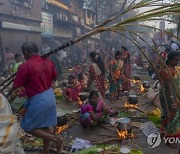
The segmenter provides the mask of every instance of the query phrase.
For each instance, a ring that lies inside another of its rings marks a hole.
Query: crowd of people
[[[81,92],[88,92],[89,95],[87,104],[81,106],[81,115],[79,120],[81,125],[86,128],[96,124],[103,119],[107,115],[115,113],[110,107],[106,105],[106,98],[111,100],[120,99],[123,94],[123,92],[131,90],[131,83],[130,79],[131,71],[131,52],[124,46],[121,47],[116,49],[112,48],[109,52],[105,50],[99,50],[91,51],[83,57],[79,48],[75,46],[74,55],[74,59],[69,61],[73,62],[71,66],[72,70],[70,75],[69,75],[67,84],[64,84],[64,90],[63,94],[67,101],[68,102],[74,103],[78,101]],[[49,142],[51,141],[55,143],[59,153],[63,139],[61,135],[57,135],[50,129],[57,125],[56,104],[56,99],[52,87],[53,83],[56,79],[61,80],[58,75],[62,74],[62,70],[58,71],[59,67],[59,60],[61,61],[58,54],[54,54],[51,58],[43,58],[38,54],[39,50],[36,44],[32,42],[26,42],[21,47],[25,62],[23,62],[21,54],[15,54],[15,62],[12,67],[12,73],[17,73],[12,87],[10,91],[11,93],[9,100],[12,101],[16,98],[16,96],[20,97],[25,95],[27,98],[22,111],[22,119],[20,124],[22,129],[26,132],[32,135],[43,139],[44,147],[44,153],[49,153]],[[163,133],[167,136],[171,136],[180,137],[179,98],[176,92],[179,92],[180,82],[180,68],[177,66],[180,59],[180,51],[173,51],[167,52],[167,49],[160,53],[166,60],[167,67],[160,67],[159,71],[162,83],[164,85],[161,89],[160,99],[162,111],[162,119]],[[7,113],[5,110],[0,110],[0,116]],[[177,89],[175,89],[172,78],[174,79]],[[139,66],[139,60],[134,60]],[[105,95],[107,90],[109,90],[109,95]],[[166,101],[164,99],[164,92],[165,90]],[[1,96],[1,100],[3,101],[4,96]],[[169,75],[169,70],[172,74],[172,76]],[[170,127],[167,125],[170,120]],[[66,57],[67,62],[70,60]],[[7,111],[10,116],[11,112]],[[176,48],[172,45],[172,49]],[[7,65],[11,65],[10,61]],[[167,107],[165,103],[167,101]]]

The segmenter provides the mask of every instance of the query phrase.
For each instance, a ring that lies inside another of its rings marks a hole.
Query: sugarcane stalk
[[[156,73],[158,78],[159,78],[159,81],[162,87],[164,87],[164,86],[163,82],[162,82],[159,74],[157,70],[154,66],[152,61],[151,60],[145,53],[143,50],[141,50],[143,54],[150,63],[153,68],[154,69]],[[162,88],[162,92],[165,102],[165,104],[168,115],[169,118],[168,119],[169,122],[168,123],[168,129],[170,127],[169,123],[170,124],[170,114],[167,101],[165,93],[164,88]],[[151,44],[150,46],[148,42],[147,42],[138,35],[137,34],[135,35],[139,36],[139,38],[149,45],[151,48]],[[160,57],[161,59],[163,58],[161,57]],[[154,50],[156,51],[155,48]],[[134,39],[135,41],[135,38]]]
[[[135,41],[136,41],[134,37],[133,40],[134,38],[134,41],[130,38],[124,34],[123,34],[119,32],[120,34],[124,36],[128,39],[134,44],[136,45],[141,52],[145,57],[149,63],[154,69],[156,72],[156,69],[153,64],[153,63],[146,54],[141,48]],[[164,89],[162,92],[163,92],[163,96],[165,99],[167,110],[169,118],[169,121],[168,126],[169,128],[170,120],[170,116],[168,107],[167,102],[165,95]],[[159,78],[160,80],[160,77],[158,73],[157,75]],[[145,42],[148,44],[146,41]],[[161,80],[160,81],[161,83]]]
[[[166,64],[162,58],[159,54],[157,50],[154,48],[140,36],[138,34],[132,33],[137,36],[142,40],[147,43],[150,48],[154,50],[153,51],[157,54],[159,59],[160,59],[161,65],[165,66],[165,68],[170,76],[171,79],[173,84],[173,87],[179,100],[180,100],[180,91],[179,91],[177,86],[176,85],[175,80],[174,82],[174,78],[172,74],[169,70]],[[156,72],[157,75],[160,80],[160,77],[158,73]],[[157,70],[156,67],[155,70]]]
[[[1,94],[10,84],[11,86],[11,84],[14,80],[14,78],[10,78],[12,79],[5,85],[4,85],[0,91]]]
[[[100,30],[99,32],[99,28],[104,26],[114,20],[118,18],[129,11],[133,10],[134,9],[139,7],[137,7],[139,3],[135,5],[131,7],[130,7],[126,10],[122,11],[124,10],[121,11],[117,14],[106,20],[100,24],[95,27],[95,28],[84,34],[79,37],[76,38],[71,40],[70,41],[63,44],[59,47],[58,48],[43,55],[41,56],[45,58],[48,57],[53,54],[61,50],[63,50],[63,49],[72,45],[79,42],[84,39],[97,34],[101,32]],[[3,85],[12,78],[16,76],[16,73],[12,75],[0,84],[0,88]],[[147,4],[142,5],[145,6],[147,6]]]
[[[0,87],[4,85],[6,82],[15,77],[16,73],[10,76],[5,80],[2,82],[1,81]]]
[[[96,34],[100,32],[99,29],[99,28],[104,26],[114,20],[118,18],[129,11],[130,11],[143,7],[147,7],[147,6],[156,2],[158,2],[158,0],[153,0],[155,1],[142,1],[134,5],[133,4],[132,2],[127,9],[123,11],[122,9],[119,13],[108,19],[103,22],[87,33],[66,43],[64,43],[64,44],[53,51],[51,51],[48,53],[41,56],[43,57],[47,57],[57,52],[58,52],[58,51],[70,46],[71,45],[80,41],[86,38]],[[161,9],[165,7],[170,7],[168,6],[164,6],[160,8],[158,9]],[[7,79],[1,86],[6,82],[10,79]],[[14,73],[10,78],[13,78],[11,77],[16,75]],[[143,13],[147,13],[150,11],[147,11]],[[174,6],[172,3],[170,6]],[[155,11],[155,9],[151,10],[154,11]]]

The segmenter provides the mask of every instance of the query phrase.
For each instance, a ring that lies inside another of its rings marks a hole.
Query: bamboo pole
[[[119,32],[120,34],[124,36],[128,39],[134,44],[138,47],[138,48],[148,61],[150,65],[154,68],[153,62],[152,62],[150,58],[149,60],[149,58],[141,48],[135,41],[136,41],[134,38],[134,41],[130,38],[124,34],[123,34]],[[169,121],[168,126],[169,128],[170,118],[169,109],[167,108],[169,110],[167,110],[169,118]],[[163,97],[165,97],[166,104],[167,104],[167,100],[166,99],[164,91],[163,93]],[[155,69],[156,71],[156,68]]]
[[[165,102],[165,104],[167,112],[169,119],[168,118],[169,124],[168,122],[168,129],[170,127],[169,123],[170,124],[170,111],[169,110],[167,101],[165,93],[164,88],[162,88],[162,92]],[[149,59],[147,55],[146,54],[146,58],[152,62],[150,63],[153,68],[155,71],[157,75],[157,76],[159,79],[161,86],[164,87],[164,86],[163,82],[162,82],[159,74],[156,68],[157,67],[154,67],[153,63],[150,58]],[[139,36],[139,38],[149,45],[149,43],[147,42],[138,35],[137,34],[135,35]],[[161,56],[160,58],[162,58]],[[150,46],[151,48],[151,45]]]
[[[173,87],[179,100],[180,100],[180,91],[178,89],[178,87],[177,87],[172,74],[168,68],[166,64],[162,58],[159,54],[157,50],[154,48],[140,36],[138,34],[134,33],[133,34],[137,36],[146,43],[147,43],[148,46],[152,49],[153,49],[153,51],[158,55],[158,59],[159,58],[162,65],[166,67],[165,68],[170,76],[171,79],[173,84]],[[160,81],[160,78],[159,73],[158,73],[156,68],[154,68],[156,71],[156,73]]]
[[[97,34],[101,32],[100,28],[104,26],[114,20],[118,18],[129,11],[134,10],[132,9],[136,9],[138,8],[140,4],[142,4],[141,7],[143,7],[147,6],[150,2],[149,3],[147,2],[141,3],[143,2],[140,2],[135,5],[125,10],[120,12],[112,17],[106,20],[97,26],[95,28],[84,34],[79,37],[73,39],[68,42],[67,42],[63,44],[59,47],[53,51],[51,51],[41,56],[44,58],[45,58],[61,50],[63,50],[63,49],[72,45],[79,42],[84,39]],[[2,86],[8,81],[12,78],[16,76],[16,74],[14,74],[12,75],[3,82],[0,84],[0,88]]]

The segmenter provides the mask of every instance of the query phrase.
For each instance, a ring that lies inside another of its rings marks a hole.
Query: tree
[[[177,28],[177,38],[179,38],[180,36],[180,16],[174,15],[169,16],[173,19],[171,20],[174,20],[176,22]],[[176,3],[180,1],[178,0],[169,0],[173,3]]]
[[[121,8],[122,10],[122,6],[125,6],[124,3],[126,4],[129,1],[127,0],[112,0],[114,1],[108,0],[84,0],[84,8],[89,9],[95,13],[97,18],[97,21],[100,22],[101,22],[105,20],[114,14],[120,11]]]

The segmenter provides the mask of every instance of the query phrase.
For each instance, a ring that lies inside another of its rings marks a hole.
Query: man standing
[[[53,79],[54,81],[57,75],[54,64],[50,60],[46,58],[42,58],[42,57],[38,55],[38,48],[36,44],[32,42],[26,42],[21,46],[22,52],[26,61],[19,66],[13,85],[13,90],[23,87],[25,88],[28,98],[29,98],[25,106],[26,109],[22,120],[21,122],[21,126],[26,132],[35,136],[43,139],[44,145],[44,153],[48,154],[49,150],[49,141],[54,141],[57,146],[57,152],[59,152],[62,143],[62,139],[60,135],[56,135],[50,132],[49,127],[55,126],[57,124],[56,107],[56,101],[54,93],[51,87]]]

